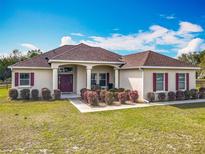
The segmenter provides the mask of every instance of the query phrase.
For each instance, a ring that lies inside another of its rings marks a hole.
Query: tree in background
[[[43,53],[39,50],[34,50],[28,51],[26,55],[23,55],[22,52],[17,49],[15,49],[7,56],[0,56],[0,80],[4,81],[3,82],[7,79],[11,78],[11,69],[8,68],[8,66],[12,65],[18,62],[31,58],[40,54],[41,54]]]
[[[41,50],[39,49],[37,50],[31,50],[27,52],[27,57],[30,58],[31,58],[38,55],[42,54]]]
[[[205,50],[200,52],[195,52],[191,53],[183,54],[179,57],[178,58],[178,59],[187,63],[193,64],[193,65],[201,67],[201,70],[198,70],[197,73],[197,77],[203,79],[205,78]]]

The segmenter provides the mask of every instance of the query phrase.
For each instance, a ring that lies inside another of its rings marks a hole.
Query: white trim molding
[[[178,69],[182,70],[180,69],[187,70],[199,70],[202,68],[198,67],[180,67],[174,66],[176,67],[162,66],[135,66],[137,67],[133,67],[119,68],[122,69],[173,69],[180,70]]]
[[[21,66],[10,66],[7,68],[14,69],[53,69],[50,67],[35,67]]]
[[[49,63],[55,62],[70,63],[87,63],[85,64],[89,63],[91,63],[94,64],[92,63],[97,64],[125,64],[125,62],[118,62],[104,61],[86,61],[72,60],[51,60],[53,59],[49,60]]]

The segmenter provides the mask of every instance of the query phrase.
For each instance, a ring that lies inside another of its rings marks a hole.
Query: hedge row
[[[199,88],[199,90],[195,89],[188,90],[182,91],[179,91],[181,90],[175,92],[171,91],[170,91],[167,93],[161,92],[157,94],[153,92],[149,92],[147,95],[148,101],[152,102],[158,100],[158,101],[162,101],[169,100],[167,101],[181,100],[198,99],[205,99],[205,88],[203,87]]]
[[[107,104],[108,105],[112,105],[114,101],[118,101],[122,104],[123,104],[127,101],[132,101],[130,102],[136,103],[138,99],[139,96],[137,91],[133,91],[122,89],[124,88],[114,89],[110,89],[109,91],[105,90],[101,90],[99,89],[95,90],[91,90],[84,88],[80,90],[81,94],[81,98],[84,102],[94,106],[97,106],[99,102],[103,102]]]
[[[20,98],[24,100],[30,100],[28,99],[34,100],[38,100],[40,99],[39,94],[39,90],[37,89],[31,89],[33,90],[27,89],[23,89],[21,90],[20,91]],[[42,88],[41,91],[41,95],[43,100],[48,100],[52,99],[51,92],[48,88]],[[11,100],[15,100],[18,99],[19,93],[17,89],[10,89],[9,92],[9,97]],[[61,91],[59,89],[55,89],[57,90],[54,90],[53,98],[56,100],[59,100],[61,95]]]

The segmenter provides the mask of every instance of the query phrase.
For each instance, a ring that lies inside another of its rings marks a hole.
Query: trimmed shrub
[[[133,103],[136,103],[139,96],[138,91],[134,90],[136,91],[130,91],[129,94],[130,101]]]
[[[88,90],[86,88],[82,88],[80,91],[81,99],[84,100],[84,92]]]
[[[88,103],[88,98],[87,100],[88,96],[87,98],[89,90],[85,90],[87,91],[84,91],[83,95],[83,99],[84,103]]]
[[[164,92],[160,92],[159,94],[158,92],[158,97],[159,101],[164,101],[166,98],[166,94]]]
[[[205,93],[205,87],[200,87],[199,90],[199,92]]]
[[[171,91],[169,92],[168,93],[168,100],[170,101],[174,101],[176,99],[176,95],[175,92]]]
[[[39,98],[39,90],[37,89],[32,89],[31,92],[31,98],[34,100],[38,100]]]
[[[114,101],[119,101],[119,100],[118,96],[119,92],[113,92]]]
[[[105,103],[109,105],[112,105],[114,100],[113,95],[113,93],[108,91],[106,91],[105,96]]]
[[[189,90],[185,90],[184,92],[185,98],[185,100],[189,100],[191,96],[191,94]]]
[[[124,92],[119,92],[118,95],[119,102],[123,104],[126,102],[127,98],[127,94]]]
[[[117,88],[113,88],[108,91],[112,92],[118,92],[118,89]]]
[[[42,88],[41,92],[43,100],[50,100],[51,98],[51,91],[47,88]]]
[[[99,89],[95,90],[95,91],[97,94],[98,99],[100,102],[100,94],[101,90]]]
[[[192,99],[197,99],[198,97],[198,90],[196,89],[191,89],[190,91],[190,95]]]
[[[185,99],[185,95],[184,92],[179,90],[179,91],[176,92],[176,100],[184,100]]]
[[[9,98],[12,100],[16,100],[18,97],[18,90],[16,89],[9,89]]]
[[[105,102],[105,95],[107,91],[105,90],[101,90],[100,93],[100,100],[101,102]]]
[[[125,91],[127,95],[127,99],[129,102],[130,98],[129,94],[131,91],[131,90],[125,90]]]
[[[155,93],[153,92],[149,92],[148,91],[147,96],[149,102],[153,102],[155,99]]]
[[[97,106],[98,104],[98,99],[97,92],[93,91],[87,91],[87,100],[90,105]]]
[[[116,91],[120,92],[124,92],[126,90],[124,88],[120,88]]]
[[[54,92],[54,99],[56,100],[60,100],[61,96],[61,91],[59,89],[55,89]]]
[[[30,98],[30,89],[23,89],[20,91],[20,95],[21,99],[25,100],[29,100]]]
[[[200,87],[202,88],[199,88],[199,93],[198,94],[200,99],[204,99],[205,97],[205,88],[204,87]]]

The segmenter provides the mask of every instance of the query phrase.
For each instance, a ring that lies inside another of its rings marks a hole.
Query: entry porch
[[[56,89],[60,89],[62,94],[62,97],[67,97],[71,98],[75,97],[80,96],[80,90],[83,88],[91,89],[97,87],[99,87],[103,89],[118,88],[119,82],[118,77],[119,79],[119,65],[115,65],[101,64],[102,65],[96,64],[88,64],[90,65],[76,64],[71,63],[69,64],[60,64],[56,66],[52,66],[53,86],[53,90]]]

